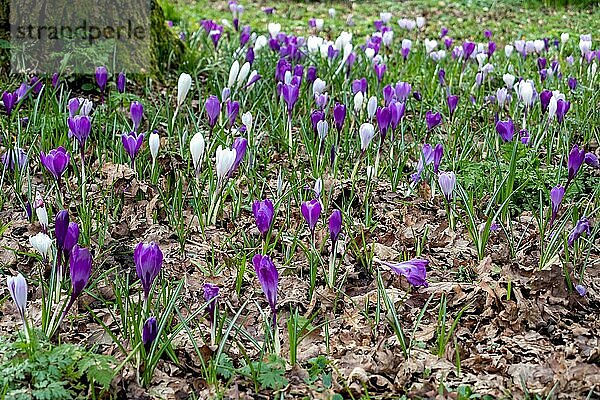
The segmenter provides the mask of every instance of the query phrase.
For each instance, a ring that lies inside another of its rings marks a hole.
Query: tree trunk
[[[90,1],[74,0],[0,0],[0,73],[6,73],[11,65],[13,71],[36,72],[53,72],[60,69],[78,73],[90,73],[96,65],[106,65],[110,70],[157,75],[178,64],[184,49],[183,43],[166,25],[163,11],[157,0],[100,0],[90,7]],[[92,38],[92,32],[97,33],[98,38]],[[11,39],[11,21],[14,25]],[[135,36],[139,27],[140,36]],[[11,14],[10,6],[14,7]]]

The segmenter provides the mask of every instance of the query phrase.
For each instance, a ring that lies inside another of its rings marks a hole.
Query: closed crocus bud
[[[246,78],[247,78],[250,71],[251,66],[249,62],[245,62],[240,69],[239,73],[236,80],[236,86],[240,86],[245,83]]]
[[[248,143],[247,139],[241,137],[237,137],[234,141],[232,148],[235,152],[236,156],[233,164],[229,172],[228,176],[231,176],[239,167],[247,151],[247,147]]]
[[[377,107],[377,97],[373,96],[369,98],[367,105],[367,112],[369,120],[373,119],[376,113]]]
[[[154,130],[149,136],[149,147],[153,163],[155,163],[158,153],[160,145],[160,138],[158,134]]]
[[[204,153],[205,149],[205,140],[203,136],[200,132],[197,132],[192,138],[190,142],[190,151],[194,168],[195,171],[199,171],[200,163]]]
[[[430,131],[441,123],[442,118],[440,113],[435,113],[431,111],[427,111],[426,114],[426,119],[427,129]]]
[[[520,98],[525,105],[529,107],[533,104],[533,96],[534,90],[533,83],[530,81],[521,80],[517,85],[517,92]]]
[[[9,292],[13,300],[23,322],[25,323],[26,310],[27,300],[27,283],[24,277],[20,273],[14,277],[9,276],[7,279],[7,284]]]
[[[452,198],[456,183],[456,177],[454,172],[443,172],[439,174],[438,181],[442,191],[447,200],[450,201]]]
[[[563,99],[558,99],[556,103],[556,117],[558,122],[561,123],[564,121],[565,114],[567,113],[570,108],[570,102]]]
[[[252,131],[253,125],[253,115],[249,111],[242,114],[241,118],[242,122],[246,128],[248,134],[249,136]]]
[[[358,91],[354,96],[354,109],[355,113],[359,113],[362,108],[364,100],[364,97],[362,92]]]
[[[118,75],[117,80],[117,84],[116,84],[118,92],[122,94],[123,93],[125,92],[126,80],[126,76],[124,72],[120,72]]]
[[[429,260],[419,259],[413,259],[398,263],[383,263],[392,269],[396,273],[405,277],[409,283],[413,286],[417,287],[422,286],[427,287],[428,283],[426,279],[426,269],[429,263]]]
[[[567,32],[563,33],[562,33],[560,37],[561,39],[561,41],[564,45],[564,43],[568,42],[570,36],[569,33],[565,33]]]
[[[327,121],[325,120],[321,120],[317,122],[317,133],[321,141],[324,141],[328,133],[329,126]]]
[[[330,237],[333,245],[335,245],[342,228],[342,215],[340,209],[334,210],[329,219],[329,227]]]
[[[190,75],[186,73],[182,73],[179,77],[178,81],[177,98],[177,106],[178,108],[182,106],[186,98],[192,83],[192,79]]]
[[[80,102],[79,98],[70,98],[67,104],[67,107],[69,111],[70,117],[74,117],[78,113],[80,106]]]
[[[580,218],[571,232],[568,237],[568,245],[572,247],[577,240],[585,233],[587,233],[587,235],[591,235],[591,228],[589,220],[585,216]]]
[[[340,103],[336,103],[334,107],[333,112],[335,126],[338,132],[342,130],[344,122],[346,115],[346,107],[345,105]]]
[[[92,258],[89,249],[85,248],[81,248],[77,245],[75,245],[72,250],[70,256],[70,261],[69,265],[70,269],[70,275],[72,287],[71,303],[79,296],[87,285],[88,282],[91,275],[92,263]],[[67,311],[71,307],[66,307],[65,314]]]
[[[152,285],[162,266],[163,260],[163,254],[158,245],[154,242],[147,243],[139,242],[134,251],[134,261],[137,274],[141,282],[144,292],[145,299],[148,298]]]
[[[220,288],[216,285],[206,282],[203,286],[203,296],[205,300],[208,304],[207,306],[210,317],[210,321],[211,325],[214,323],[216,314],[217,304],[217,299],[219,295]]]
[[[272,202],[268,199],[261,201],[255,201],[252,206],[253,213],[257,227],[262,236],[266,236],[269,231],[271,227],[274,215],[274,208]]]
[[[587,291],[587,290],[583,285],[579,284],[574,287],[575,289],[578,293],[582,297],[586,295]]]
[[[135,158],[141,147],[143,143],[144,137],[144,133],[136,134],[134,131],[129,133],[123,134],[121,136],[123,146],[126,152],[129,155],[132,166],[133,164],[134,166]]]
[[[212,95],[207,98],[205,104],[205,108],[209,121],[209,125],[212,130],[216,124],[219,115],[221,110],[221,105],[219,100],[217,96]]]
[[[219,182],[222,182],[225,177],[227,177],[236,159],[236,149],[223,149],[222,146],[218,146],[216,153],[216,171],[217,177]]]
[[[107,84],[108,72],[105,66],[100,66],[96,68],[95,72],[96,82],[101,92],[105,92],[106,82]]]
[[[504,142],[511,142],[514,136],[514,131],[515,129],[513,121],[510,119],[506,120],[508,121],[498,121],[496,124],[496,130],[499,135]]]
[[[77,243],[79,238],[79,229],[78,224],[74,222],[70,222],[68,226],[67,231],[64,238],[63,249],[63,254],[65,258],[65,262],[68,259],[72,250]]]
[[[61,251],[64,249],[64,244],[66,235],[68,230],[69,222],[69,214],[67,210],[62,210],[57,213],[55,220],[55,231],[56,245],[58,250]]]
[[[232,64],[229,71],[228,82],[228,87],[233,88],[240,69],[239,63],[236,59]]]
[[[504,52],[505,50],[505,55],[508,59],[511,56],[514,50],[514,46],[512,45],[505,45]]]
[[[375,134],[375,130],[374,126],[370,123],[364,123],[360,126],[359,130],[359,134],[361,143],[361,152],[364,153],[368,147]]]
[[[576,144],[572,149],[569,154],[568,161],[568,176],[567,187],[573,178],[574,179],[578,172],[585,159],[585,151],[582,147],[581,150]]]
[[[443,145],[441,144],[437,144],[434,149],[432,155],[433,153],[433,158],[434,172],[437,174],[439,171],[439,166],[440,166],[443,155]]]
[[[66,170],[68,166],[70,159],[69,155],[64,148],[61,146],[56,149],[49,151],[47,155],[42,151],[40,154],[41,163],[53,176],[58,183]]]
[[[146,350],[149,351],[152,344],[155,340],[157,336],[158,332],[158,328],[157,321],[155,317],[149,317],[145,322],[143,326],[142,333],[142,341]]]
[[[591,152],[587,152],[589,153],[586,153],[584,158],[584,162],[592,167],[596,168],[600,168],[600,162],[598,157],[597,155]]]
[[[40,194],[38,193],[34,202],[34,206],[37,218],[44,232],[47,232],[48,224],[48,216],[46,208],[43,200]]]
[[[449,114],[452,116],[458,104],[459,97],[456,95],[450,95],[447,97],[447,101],[449,112]]]
[[[144,109],[142,104],[136,101],[133,101],[130,106],[130,114],[133,124],[133,131],[137,131],[138,129],[143,116]]]
[[[253,265],[258,278],[259,282],[266,297],[272,312],[273,318],[273,326],[277,325],[276,324],[277,298],[278,280],[279,276],[276,268],[269,256],[257,254],[252,259]]]
[[[552,211],[551,216],[550,225],[552,225],[558,213],[560,205],[563,199],[565,193],[565,189],[562,185],[558,185],[552,188],[550,192],[551,206]]]
[[[574,91],[576,89],[577,85],[577,79],[573,77],[569,77],[568,80],[568,85],[570,89]]]
[[[80,147],[84,147],[86,141],[89,136],[91,129],[91,122],[90,118],[86,115],[78,115],[67,119],[68,124],[70,137],[75,137],[79,143]]]
[[[321,205],[319,199],[315,199],[308,201],[301,203],[301,212],[307,223],[311,232],[311,234],[314,238],[314,231],[317,223],[320,216],[321,210]]]

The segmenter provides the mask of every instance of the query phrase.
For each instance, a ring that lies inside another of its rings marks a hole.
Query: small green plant
[[[239,373],[249,378],[252,378],[258,385],[259,383],[261,389],[267,389],[278,390],[286,386],[288,382],[284,375],[285,371],[285,360],[275,354],[271,354],[264,361],[253,361],[247,364],[238,370]]]
[[[96,397],[108,389],[116,372],[115,369],[116,361],[113,357],[94,353],[76,345],[70,344],[53,345],[40,331],[31,330],[31,340],[29,344],[20,337],[13,342],[0,336],[0,391],[2,399],[51,399],[55,400],[68,399],[84,399]]]

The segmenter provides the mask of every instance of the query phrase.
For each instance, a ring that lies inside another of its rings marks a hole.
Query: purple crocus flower
[[[228,175],[230,178],[234,172],[238,169],[247,151],[248,140],[242,137],[236,137],[232,146],[232,147],[236,152],[236,157],[232,166],[229,170]]]
[[[144,133],[137,134],[137,136],[135,132],[123,134],[121,136],[123,146],[130,158],[132,166],[134,166],[135,158],[140,148],[143,143],[144,137]]]
[[[218,286],[208,282],[203,284],[203,295],[205,300],[208,304],[208,312],[210,316],[210,320],[211,326],[215,320],[216,315],[217,299],[220,289]]]
[[[149,317],[145,322],[143,326],[142,333],[142,341],[147,353],[150,349],[152,344],[155,340],[157,336],[158,332],[158,328],[157,321],[155,317]]]
[[[139,242],[134,251],[134,261],[137,274],[140,279],[144,292],[145,299],[148,298],[152,285],[161,268],[163,261],[163,254],[158,245],[154,242],[147,243]]]
[[[55,221],[55,230],[56,244],[58,251],[59,256],[64,249],[64,245],[69,225],[69,214],[67,210],[61,210],[56,214]]]
[[[475,43],[469,41],[465,41],[462,45],[462,55],[465,60],[468,60],[474,51],[476,46]]]
[[[484,35],[486,39],[490,39],[492,37],[492,33],[491,30],[487,29],[484,30]]]
[[[344,104],[340,103],[336,103],[333,110],[333,114],[335,126],[339,134],[339,131],[340,133],[343,127],[346,114],[346,107]]]
[[[542,111],[544,114],[547,110],[551,99],[553,95],[552,91],[545,89],[539,95],[541,107],[542,107]]]
[[[524,128],[520,130],[519,134],[521,139],[521,143],[525,145],[528,145],[530,141],[530,136],[529,131],[525,128]]]
[[[450,116],[452,116],[458,104],[459,98],[457,95],[449,95],[447,98],[447,102]]]
[[[494,41],[490,41],[489,43],[488,41],[488,48],[487,55],[488,53],[488,58],[491,58],[494,53],[496,50],[497,46],[495,42]]]
[[[576,88],[577,86],[577,79],[573,77],[569,77],[568,80],[568,86],[573,92]]]
[[[565,193],[565,189],[562,185],[557,185],[551,189],[550,193],[551,205],[551,213],[550,225],[551,227],[557,215],[562,201]]]
[[[411,84],[407,82],[400,82],[398,83],[397,83],[395,88],[396,98],[398,101],[402,102],[406,101],[411,93],[412,89]]]
[[[60,77],[58,73],[59,72],[54,72],[56,73],[53,73],[51,80],[52,85],[55,89],[59,86],[60,82]]]
[[[244,26],[241,31],[240,34],[240,47],[241,47],[245,46],[248,42],[250,38],[251,34],[251,27],[249,26]]]
[[[443,86],[445,85],[445,79],[446,73],[444,69],[440,69],[438,72],[438,80],[440,85]]]
[[[142,104],[136,101],[133,101],[130,106],[130,114],[133,124],[133,131],[136,133],[138,129],[143,116],[144,109]]]
[[[578,293],[582,297],[586,295],[587,291],[587,290],[583,285],[579,284],[574,287],[575,289]]]
[[[390,103],[394,98],[395,92],[394,88],[390,85],[386,85],[383,89],[383,94],[384,102],[386,106],[390,104]]]
[[[325,120],[325,113],[321,110],[314,110],[311,114],[311,124],[314,132],[317,133],[317,130],[318,122]]]
[[[125,92],[126,80],[126,76],[124,72],[120,72],[117,77],[116,87],[117,87],[118,92],[122,94],[123,93]]]
[[[306,80],[309,85],[310,85],[316,80],[317,76],[317,70],[315,66],[309,66],[308,68],[307,66],[306,76]]]
[[[586,232],[589,236],[591,233],[591,229],[589,220],[585,217],[581,217],[578,221],[568,237],[568,245],[572,247],[577,239]]]
[[[92,256],[88,248],[82,248],[76,245],[71,249],[69,266],[72,289],[71,297],[62,315],[65,316],[77,297],[82,293],[88,282],[91,275],[92,263]]]
[[[108,72],[105,66],[100,66],[96,67],[95,74],[96,82],[101,92],[104,93],[107,81],[108,76]]]
[[[539,57],[537,60],[538,69],[541,70],[546,68],[547,64],[547,59],[543,57]]]
[[[240,107],[239,102],[235,101],[228,100],[226,104],[229,125],[230,129],[234,124],[236,119],[239,112]]]
[[[291,115],[294,107],[298,99],[299,93],[299,85],[288,84],[284,84],[282,88],[282,94],[283,98],[287,105],[287,112]]]
[[[569,154],[568,161],[568,174],[567,187],[573,178],[574,179],[578,172],[585,159],[585,151],[582,147],[581,150],[576,144],[572,149]]]
[[[438,177],[438,182],[445,197],[449,202],[453,196],[453,192],[456,185],[456,175],[452,172],[441,172]]]
[[[444,44],[447,50],[448,50],[452,47],[453,43],[454,43],[452,38],[448,37],[447,36],[444,40]],[[454,57],[454,52],[453,55]]]
[[[584,158],[584,162],[588,165],[595,168],[600,168],[600,162],[598,156],[591,152],[587,152],[589,153],[586,153]]]
[[[250,63],[252,65],[255,59],[255,54],[254,49],[253,47],[249,47],[247,50],[246,55],[246,61]]]
[[[307,223],[311,232],[311,234],[314,238],[314,232],[315,228],[320,216],[321,210],[321,205],[319,199],[315,199],[308,201],[301,203],[301,212]]]
[[[366,78],[362,77],[364,78],[354,80],[352,83],[352,88],[353,94],[355,94],[359,92],[359,91],[365,94],[367,89],[367,82]]]
[[[14,92],[17,96],[17,102],[22,100],[26,98],[29,90],[29,87],[26,82],[23,82],[15,92]]]
[[[49,151],[47,155],[43,152],[40,152],[40,157],[42,165],[53,175],[55,179],[59,182],[68,165],[70,160],[70,156],[66,151],[64,147],[61,146],[57,148]]]
[[[427,129],[430,131],[441,123],[442,118],[440,113],[438,112],[435,113],[431,111],[427,111],[426,114],[426,119]]]
[[[417,171],[411,175],[411,179],[415,184],[420,180],[422,172],[424,171],[426,165],[431,164],[434,160],[434,149],[430,146],[432,145],[425,143],[422,148],[422,155],[419,159],[417,166]]]
[[[440,34],[440,38],[444,38],[448,33],[449,31],[447,27],[442,27],[441,30]]]
[[[334,210],[329,219],[329,225],[330,237],[333,245],[335,246],[342,227],[342,215],[340,209]]]
[[[216,124],[219,115],[221,110],[221,105],[219,100],[217,96],[212,95],[207,98],[205,104],[205,108],[209,121],[209,125],[212,130]]]
[[[504,142],[509,142],[513,140],[514,134],[514,124],[512,120],[508,119],[507,121],[503,121],[499,120],[496,124],[496,130],[499,135]]]
[[[376,113],[376,117],[378,125],[380,132],[381,140],[382,144],[387,134],[387,131],[391,122],[392,115],[390,109],[387,107],[378,107]]]
[[[271,227],[274,215],[274,208],[272,202],[268,199],[260,201],[255,201],[252,206],[252,209],[256,224],[259,231],[263,237],[267,235]]]
[[[439,170],[439,166],[440,166],[443,155],[443,145],[440,143],[435,146],[435,147],[433,151],[433,157],[434,173],[438,174]]]
[[[70,222],[68,225],[67,231],[64,238],[63,247],[63,252],[65,263],[70,257],[71,252],[74,247],[77,243],[79,238],[79,228],[77,222]]]
[[[564,118],[567,112],[569,111],[570,107],[570,103],[571,102],[560,99],[557,102],[556,117],[558,122],[561,123],[564,121]]]
[[[274,329],[276,325],[277,299],[278,280],[279,278],[278,272],[270,257],[266,255],[256,254],[252,259],[254,268],[263,291],[266,297],[272,312],[273,325]]]
[[[384,74],[386,70],[386,64],[382,63],[379,63],[374,65],[374,69],[379,83],[381,83]]]
[[[78,115],[76,116],[68,118],[68,124],[71,135],[75,137],[78,141],[82,151],[86,141],[89,136],[91,129],[91,122],[88,116],[82,115]]]
[[[16,147],[12,149],[8,149],[1,155],[0,159],[5,168],[13,172],[17,167],[20,171],[27,162],[27,154],[22,148]]]
[[[392,269],[396,273],[405,277],[410,284],[415,287],[423,286],[427,288],[428,284],[426,278],[426,269],[430,261],[423,259],[413,259],[398,263],[383,263]]]
[[[2,97],[3,102],[7,115],[10,117],[15,105],[18,101],[18,94],[5,91],[4,90]]]

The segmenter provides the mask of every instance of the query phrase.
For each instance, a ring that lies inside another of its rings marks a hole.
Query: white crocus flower
[[[190,152],[192,156],[193,165],[195,170],[198,171],[205,149],[205,140],[203,136],[200,132],[197,132],[192,138],[190,142]]]
[[[236,157],[236,149],[223,149],[220,144],[216,152],[216,170],[218,181],[222,182],[227,175],[231,169],[235,161]]]
[[[31,237],[30,238],[30,243],[42,256],[44,260],[47,260],[49,251],[52,244],[52,239],[46,234],[41,232]]]
[[[367,108],[368,118],[371,119],[375,116],[376,111],[377,107],[377,97],[375,96],[371,96],[373,97],[370,97],[367,104]]]
[[[360,138],[361,144],[361,151],[364,152],[368,147],[375,134],[375,130],[374,126],[370,123],[364,123],[360,126],[359,131]]]
[[[184,102],[186,98],[192,83],[192,79],[190,75],[186,73],[182,73],[179,77],[178,81],[177,102],[178,109]]]

